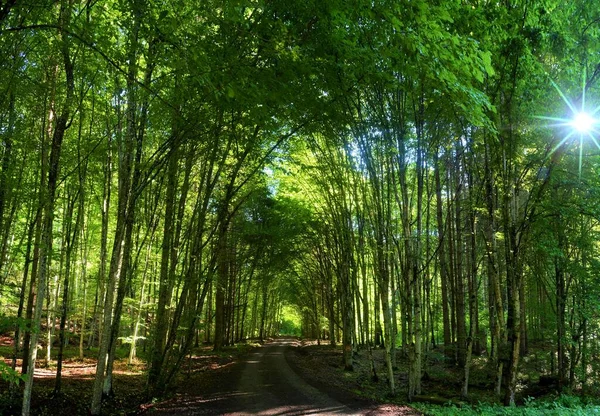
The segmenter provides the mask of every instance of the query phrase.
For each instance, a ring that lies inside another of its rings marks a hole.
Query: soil
[[[63,363],[61,393],[54,394],[56,370],[55,362],[48,365],[42,360],[37,361],[31,407],[31,415],[88,415],[95,373],[96,360],[88,357],[83,360],[73,359],[66,359]],[[124,360],[117,360],[115,363],[113,388],[115,393],[114,397],[110,398],[105,402],[104,407],[106,414],[117,414],[124,415],[138,413],[138,404],[144,401],[145,376],[143,363],[138,363],[128,366]],[[0,415],[16,415],[21,413],[21,400],[20,389],[16,395],[10,391],[8,385],[0,382]],[[22,360],[18,360],[18,371]],[[6,364],[10,365],[10,360],[5,360]]]
[[[277,339],[253,350],[245,359],[215,371],[208,375],[211,380],[205,379],[204,388],[200,389],[190,385],[188,391],[153,407],[149,413],[164,415],[213,415],[217,414],[232,415],[325,415],[334,414],[357,415],[373,415],[388,414],[412,416],[422,414],[408,407],[388,404],[382,405],[361,397],[334,381],[339,375],[330,367],[311,367],[311,363],[319,363],[319,360],[302,360],[302,353],[296,354],[301,348],[300,342],[294,339]],[[325,378],[314,377],[315,373]]]
[[[109,415],[242,414],[278,414],[285,415],[314,414],[394,414],[411,416],[421,414],[405,404],[408,362],[399,351],[395,378],[398,394],[390,397],[386,375],[383,349],[373,349],[372,354],[377,374],[375,380],[371,368],[371,355],[365,348],[354,354],[354,371],[343,371],[341,347],[294,339],[274,339],[261,346],[258,342],[226,347],[220,354],[215,354],[210,346],[197,347],[185,364],[172,389],[163,401],[149,402],[145,396],[146,368],[142,360],[128,366],[125,359],[115,360],[114,383],[114,396],[103,404],[103,413]],[[87,351],[84,360],[77,359],[77,347],[71,347],[64,362],[62,392],[58,395],[53,394],[56,368],[54,362],[47,364],[41,359],[37,362],[32,403],[32,415],[88,415],[95,370],[95,351]],[[438,404],[453,403],[459,406],[466,402],[459,395],[462,375],[460,369],[439,348],[428,352],[424,365],[423,390],[427,395],[417,397],[417,401]],[[547,372],[544,363],[545,355],[533,353],[521,360],[524,371],[520,379],[522,389],[518,397],[536,397],[556,393],[556,383],[546,377],[527,377],[523,374],[539,375]],[[474,356],[471,374],[470,399],[473,403],[482,402],[493,403],[499,400],[493,394],[493,377],[485,356]],[[6,381],[0,381],[0,415],[20,415],[21,400],[18,389],[10,390]],[[10,337],[0,337],[0,358],[9,356],[12,350]],[[3,361],[9,366],[11,361],[6,357]],[[120,356],[127,355],[124,348]]]
[[[373,415],[388,414],[414,416],[423,414],[401,402],[398,394],[395,398],[388,395],[387,381],[383,373],[384,358],[382,350],[373,350],[373,355],[378,373],[378,380],[374,381],[369,357],[366,350],[355,355],[353,371],[345,371],[343,367],[341,348],[323,344],[319,345],[315,340],[304,340],[296,342],[296,347],[287,351],[287,361],[297,374],[309,383],[322,391],[353,408]],[[396,383],[400,391],[403,387],[403,379],[406,379],[405,375],[399,374]]]
[[[103,415],[215,415],[219,414],[238,415],[250,414],[267,415],[341,414],[364,415],[392,414],[412,416],[422,414],[404,405],[381,404],[386,399],[371,397],[360,381],[363,376],[361,369],[363,360],[357,358],[357,370],[351,373],[344,372],[341,366],[341,351],[335,348],[315,345],[293,339],[274,339],[263,345],[251,344],[227,348],[220,354],[214,354],[209,346],[196,349],[177,380],[174,389],[168,392],[164,401],[148,404],[145,394],[146,370],[143,361],[128,366],[125,359],[115,361],[114,382],[114,396],[103,404]],[[88,357],[83,360],[67,358],[63,365],[63,384],[61,395],[53,395],[56,369],[54,365],[48,366],[38,360],[32,403],[32,415],[88,415],[96,364],[91,350]],[[0,383],[0,415],[16,415],[20,413],[20,398],[10,394],[7,384]]]
[[[50,415],[63,416],[88,415],[94,381],[97,351],[85,351],[86,357],[82,360],[70,357],[78,354],[77,350],[71,347],[66,350],[67,358],[63,361],[62,393],[56,396],[53,392],[55,384],[56,365],[53,361],[49,365],[43,360],[37,359],[31,407],[31,415]],[[143,361],[137,360],[129,366],[126,359],[117,359],[114,364],[113,381],[114,396],[103,402],[103,415],[136,415],[144,413],[155,405],[147,402],[146,389],[146,366]],[[239,358],[245,356],[250,348],[226,348],[222,354],[213,354],[210,346],[204,346],[196,349],[186,364],[176,383],[176,388],[166,394],[175,397],[183,395],[190,391],[203,391],[212,387],[215,378],[220,374],[226,374]],[[19,390],[14,394],[6,382],[0,380],[0,415],[20,415],[22,397]],[[0,351],[0,359],[3,352],[5,364],[11,365],[8,352],[13,350],[9,342],[4,342],[9,337],[0,337],[0,346],[10,347]],[[21,359],[17,363],[17,371],[20,371]],[[125,357],[127,350],[123,349],[120,353]]]

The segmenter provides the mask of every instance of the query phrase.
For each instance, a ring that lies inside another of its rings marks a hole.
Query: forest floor
[[[344,371],[342,364],[342,351],[340,346],[333,347],[324,339],[319,346],[316,340],[302,340],[298,348],[288,351],[288,360],[297,372],[311,383],[322,386],[330,386],[353,395],[378,402],[392,401],[402,403],[408,391],[408,360],[402,357],[401,351],[397,351],[397,366],[395,373],[396,396],[389,396],[387,369],[385,362],[385,350],[380,348],[371,349],[377,378],[373,376],[371,361],[368,350],[363,349],[353,355],[353,372]],[[447,365],[447,359],[442,353],[430,353],[424,369],[424,376],[422,382],[422,390],[426,393],[416,399],[441,404],[448,402],[465,403],[460,394],[462,374],[457,367]],[[471,376],[470,391],[474,401],[495,400],[490,393],[493,388],[493,378],[479,366],[481,360],[475,356]]]
[[[144,362],[140,360],[131,365],[126,364],[126,349],[120,350],[120,358],[115,361],[114,382],[114,396],[103,404],[103,414],[112,415],[169,415],[190,414],[201,415],[230,414],[234,415],[251,414],[271,415],[336,414],[369,415],[389,414],[412,416],[422,414],[407,407],[374,402],[334,383],[322,383],[309,377],[310,385],[296,373],[300,370],[294,357],[303,357],[302,352],[298,355],[294,352],[301,347],[301,343],[294,339],[274,339],[264,344],[248,343],[226,348],[220,353],[214,353],[208,345],[194,350],[191,359],[185,365],[175,384],[175,388],[167,393],[168,397],[162,401],[148,402],[145,393],[146,370]],[[42,359],[37,362],[32,403],[32,415],[88,415],[95,370],[95,350],[87,351],[84,360],[76,359],[77,349],[72,347],[67,349],[63,367],[63,382],[60,396],[53,394],[56,369],[55,361],[47,365]],[[0,415],[16,415],[20,413],[20,397],[11,394],[5,382],[0,382]],[[6,364],[10,364],[10,344],[5,338],[0,343],[0,354]],[[327,366],[312,370],[332,375],[333,367]]]
[[[45,351],[41,349],[38,353],[31,407],[33,415],[88,415],[90,406],[96,365],[97,349],[85,350],[83,360],[78,359],[78,348],[71,346],[65,350],[61,394],[57,395],[53,393],[55,385],[56,361],[47,362],[39,357],[44,355]],[[227,347],[220,353],[213,353],[211,346],[201,346],[195,349],[175,384],[177,386],[167,394],[173,397],[185,395],[190,391],[202,391],[210,389],[220,375],[228,372],[229,368],[236,365],[253,348],[253,344],[241,344],[234,347]],[[145,389],[147,380],[146,363],[142,360],[136,360],[131,364],[127,364],[127,348],[122,348],[117,350],[117,358],[114,365],[113,397],[103,403],[103,415],[139,415],[154,407],[154,403],[148,403]],[[20,415],[21,403],[20,389],[15,395],[10,389],[7,382],[0,379],[0,415]],[[11,365],[12,340],[7,337],[0,337],[0,357],[6,365]],[[17,363],[17,370],[20,371],[21,359]]]
[[[505,408],[494,393],[494,374],[490,369],[486,355],[474,356],[472,361],[468,399],[461,397],[463,372],[438,348],[426,354],[423,370],[422,393],[409,405],[414,408],[411,414],[440,415],[520,415],[583,415],[600,414],[599,391],[590,390],[586,398],[573,392],[569,395],[559,393],[554,378],[542,375],[548,371],[548,354],[538,345],[532,352],[522,359],[518,386],[517,407]],[[397,366],[395,370],[396,396],[390,396],[385,361],[385,349],[372,349],[372,355],[378,379],[373,378],[371,360],[368,350],[364,349],[355,354],[353,371],[344,371],[342,363],[342,351],[340,346],[334,347],[321,340],[321,346],[314,340],[298,341],[298,348],[288,350],[287,357],[291,367],[304,379],[311,384],[330,391],[332,396],[340,395],[360,400],[369,400],[373,403],[386,403],[400,407],[408,405],[406,398],[408,387],[408,360],[397,350]]]
[[[146,365],[141,359],[128,366],[126,358],[127,348],[119,350],[114,373],[114,397],[105,402],[103,409],[106,415],[171,414],[264,414],[296,415],[305,414],[398,414],[403,416],[470,414],[592,414],[600,414],[600,408],[572,396],[559,396],[552,385],[542,386],[539,378],[520,378],[520,401],[530,408],[518,408],[513,412],[498,406],[493,393],[493,378],[488,372],[485,357],[474,357],[469,402],[459,398],[461,371],[450,364],[443,354],[434,350],[427,355],[423,383],[424,395],[417,398],[423,403],[413,403],[414,408],[406,405],[407,363],[398,353],[398,368],[395,373],[398,394],[390,397],[385,369],[383,349],[372,350],[378,381],[373,379],[368,350],[361,350],[354,356],[354,372],[343,371],[341,348],[306,340],[276,339],[262,345],[250,342],[226,348],[221,353],[214,353],[209,345],[196,348],[166,398],[161,401],[148,402],[145,395]],[[38,360],[32,403],[32,415],[87,415],[91,399],[96,351],[85,351],[85,359],[79,360],[76,346],[66,349],[66,358],[64,362],[62,391],[60,395],[53,394],[57,363]],[[20,398],[9,390],[6,381],[0,381],[0,415],[16,415],[20,413]],[[522,363],[528,374],[543,374],[544,357],[533,355]],[[8,366],[11,349],[8,337],[1,337],[0,342],[0,356]],[[531,406],[528,396],[541,397],[542,404]]]
[[[158,404],[148,413],[160,415],[305,415],[330,415],[334,414],[353,415],[390,415],[413,416],[422,414],[404,406],[375,403],[331,384],[309,384],[293,370],[289,364],[290,352],[301,346],[297,340],[282,338],[269,341],[262,346],[254,349],[243,359],[231,365],[223,371],[216,371],[207,376],[212,380],[201,389],[193,387],[167,401]],[[322,371],[323,368],[313,370]]]

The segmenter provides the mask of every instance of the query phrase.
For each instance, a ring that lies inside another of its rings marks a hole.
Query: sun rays
[[[570,115],[568,118],[547,116],[536,116],[536,118],[544,120],[551,121],[550,127],[562,127],[565,135],[551,151],[552,154],[558,149],[569,141],[573,137],[578,138],[579,146],[579,176],[581,176],[584,144],[585,139],[590,139],[593,144],[600,149],[600,144],[597,138],[600,133],[600,120],[596,117],[600,111],[600,106],[590,109],[586,107],[586,77],[584,72],[582,87],[582,91],[580,99],[574,102],[566,96],[566,95],[554,81],[550,81],[558,93],[565,104],[569,107]]]
[[[571,126],[581,134],[586,134],[593,130],[594,126],[596,123],[595,119],[585,112],[580,112],[574,116],[571,122]]]

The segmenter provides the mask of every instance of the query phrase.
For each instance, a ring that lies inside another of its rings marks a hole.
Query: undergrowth
[[[536,416],[540,415],[557,416],[583,416],[600,415],[600,403],[596,401],[585,400],[577,396],[562,395],[554,398],[549,397],[542,399],[527,399],[524,406],[514,407],[506,407],[494,404],[482,403],[475,405],[462,405],[458,406],[454,404],[442,405],[437,405],[421,403],[412,404],[412,406],[425,414],[429,416],[469,416],[473,415],[494,416]]]

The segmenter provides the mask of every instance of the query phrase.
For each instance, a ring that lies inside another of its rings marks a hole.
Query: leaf
[[[27,374],[22,376],[18,371],[14,370],[2,360],[0,360],[0,375],[4,381],[18,385],[22,381],[26,381]]]
[[[228,98],[234,98],[235,96],[235,91],[229,84],[227,87],[227,94]]]
[[[481,52],[481,56],[484,68],[487,74],[487,75],[492,76],[495,74],[491,59],[491,52],[489,51],[483,51],[485,52]]]

